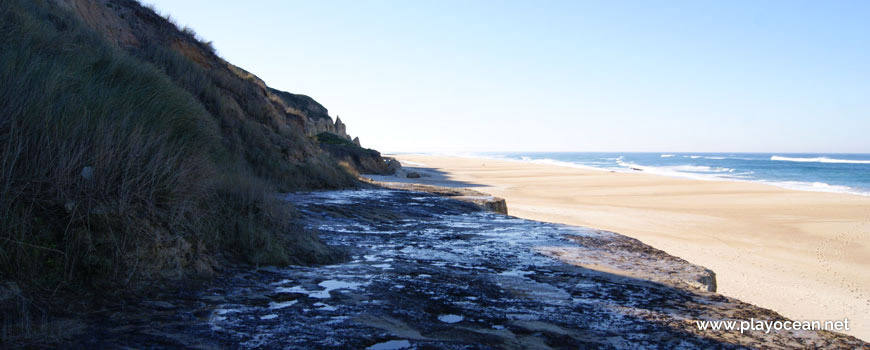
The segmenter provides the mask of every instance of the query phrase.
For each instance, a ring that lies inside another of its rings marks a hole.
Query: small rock
[[[420,173],[414,172],[408,172],[406,176],[408,178],[419,178],[421,177]]]
[[[251,295],[246,295],[242,297],[244,303],[250,305],[255,305],[259,306],[266,305],[273,300],[265,295],[261,294],[253,294]]]
[[[81,176],[86,180],[90,180],[93,178],[94,172],[94,168],[90,166],[86,166],[82,169],[81,174]]]

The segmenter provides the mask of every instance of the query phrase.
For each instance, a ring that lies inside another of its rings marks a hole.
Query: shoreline
[[[397,159],[426,165],[407,167],[426,175],[418,179],[400,179],[401,181],[453,187],[468,187],[507,199],[512,215],[529,219],[602,229],[633,237],[670,254],[711,269],[717,273],[720,293],[776,311],[794,320],[823,320],[848,318],[853,328],[848,334],[863,339],[870,339],[870,277],[864,272],[870,270],[870,248],[861,244],[870,234],[870,197],[852,194],[790,190],[770,185],[750,182],[681,179],[652,174],[602,171],[514,160],[398,154]]]
[[[385,156],[400,158],[402,155],[478,159],[496,161],[502,161],[553,166],[586,170],[632,174],[641,174],[680,179],[703,181],[718,181],[757,184],[765,185],[788,190],[807,192],[845,194],[866,197],[870,197],[870,190],[840,185],[833,185],[823,182],[797,181],[783,181],[756,179],[747,179],[719,177],[712,174],[690,173],[673,172],[669,173],[650,171],[642,168],[655,168],[655,166],[638,165],[639,169],[628,165],[618,168],[608,168],[549,158],[516,159],[503,156],[489,156],[478,154],[451,154],[405,153],[395,154],[385,152]],[[658,154],[663,152],[638,152],[643,153]],[[836,189],[839,187],[847,187],[848,190]],[[415,167],[415,164],[407,164],[408,167]]]

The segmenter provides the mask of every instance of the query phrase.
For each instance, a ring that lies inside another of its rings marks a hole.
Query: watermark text
[[[759,320],[753,318],[749,320],[728,320],[706,321],[694,321],[700,331],[738,331],[741,333],[748,331],[762,331],[766,333],[773,331],[788,330],[816,330],[839,331],[849,331],[849,319],[821,321],[817,320],[811,321],[807,320],[803,321],[792,321],[788,320],[784,321],[779,320],[775,321]]]

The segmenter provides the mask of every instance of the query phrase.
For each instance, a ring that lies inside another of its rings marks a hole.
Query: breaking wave
[[[776,161],[805,162],[830,163],[859,164],[870,164],[870,160],[859,160],[839,159],[823,157],[802,158],[798,157],[786,157],[773,155],[769,160]]]

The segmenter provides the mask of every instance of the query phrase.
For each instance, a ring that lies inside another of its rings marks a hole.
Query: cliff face
[[[133,0],[51,0],[54,5],[71,11],[90,27],[123,50],[156,65],[199,100],[212,116],[219,120],[225,142],[235,154],[249,162],[259,175],[278,180],[283,189],[338,187],[349,185],[352,181],[335,162],[322,153],[314,136],[323,132],[330,132],[348,140],[352,140],[346,133],[344,124],[338,119],[333,123],[326,108],[308,96],[289,93],[269,88],[261,79],[239,67],[233,65],[216,55],[209,43],[202,42],[190,28],[179,29],[171,22]],[[382,161],[378,156],[370,161]]]
[[[294,94],[269,88],[269,91],[281,99],[287,107],[287,112],[296,114],[304,117],[304,127],[306,135],[311,136],[315,136],[324,132],[333,134],[352,142],[361,147],[358,137],[354,138],[347,134],[346,130],[346,126],[337,116],[335,121],[330,117],[326,108],[308,96],[299,94]]]

